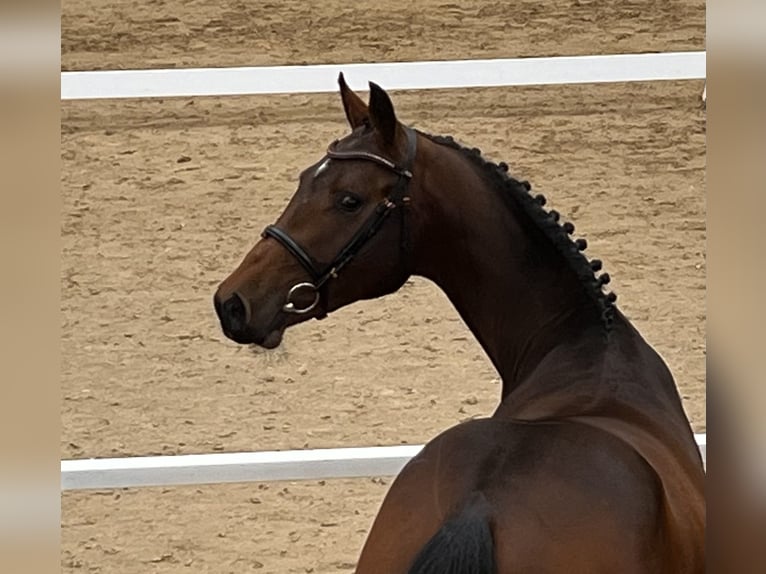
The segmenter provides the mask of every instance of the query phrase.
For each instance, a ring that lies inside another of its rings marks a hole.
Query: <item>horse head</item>
[[[408,195],[416,151],[416,134],[397,120],[391,100],[385,91],[371,82],[369,105],[349,88],[341,73],[339,80],[341,100],[352,133],[332,143],[323,157],[301,173],[297,190],[276,222],[265,229],[262,236],[239,265],[220,285],[214,297],[215,308],[226,336],[241,344],[253,343],[268,348],[279,346],[286,327],[314,318],[322,318],[328,313],[358,300],[374,298],[396,291],[410,276],[407,218]]]

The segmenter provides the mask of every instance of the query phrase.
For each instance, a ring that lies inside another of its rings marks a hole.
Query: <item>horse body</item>
[[[216,307],[226,333],[239,342],[274,346],[286,327],[357,301],[394,292],[413,274],[425,276],[443,289],[493,362],[503,381],[501,401],[492,417],[459,424],[433,440],[400,473],[383,502],[361,554],[357,574],[578,572],[695,573],[704,572],[704,469],[670,371],[602,290],[609,277],[593,275],[600,265],[581,256],[586,243],[569,239],[573,226],[558,224],[558,214],[543,210],[544,198],[530,195],[528,185],[506,176],[506,168],[485,162],[477,150],[465,150],[450,140],[412,131],[397,122],[388,96],[373,84],[369,108],[341,80],[341,96],[353,133],[334,145],[323,160],[303,173],[299,190],[278,221],[216,293]],[[300,289],[313,291],[307,301],[300,301]],[[331,261],[324,272],[316,261]]]

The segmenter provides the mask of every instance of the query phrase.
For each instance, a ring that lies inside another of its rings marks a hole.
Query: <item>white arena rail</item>
[[[235,453],[67,460],[61,462],[61,490],[72,490],[246,482],[365,477],[374,476],[392,476],[398,474],[405,464],[422,449],[424,445],[401,445],[384,447],[346,448]],[[706,434],[696,434],[695,437],[706,462]]]
[[[61,72],[61,98],[65,100],[88,99],[217,96],[292,93],[332,92],[337,90],[337,75],[341,70],[345,73],[350,86],[355,89],[366,90],[368,80],[376,81],[388,90],[458,88],[617,82],[701,79],[706,77],[706,51],[686,52],[476,60],[369,63],[291,66],[92,71]]]

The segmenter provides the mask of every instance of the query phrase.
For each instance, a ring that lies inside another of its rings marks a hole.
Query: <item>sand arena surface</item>
[[[499,397],[497,374],[440,290],[415,278],[394,296],[345,308],[322,322],[312,321],[288,331],[282,349],[259,356],[224,339],[211,306],[212,292],[294,193],[298,171],[321,156],[327,143],[347,131],[336,94],[254,97],[62,102],[62,290],[63,352],[61,457],[68,458],[420,443],[461,420],[491,413]],[[604,260],[622,309],[670,364],[696,432],[705,430],[705,116],[699,104],[702,81],[634,84],[408,92],[392,93],[399,118],[429,132],[455,135],[528,180],[589,239],[589,253]],[[443,59],[704,49],[705,5],[701,2],[589,2],[434,2],[365,2],[280,3],[70,0],[62,6],[62,69],[95,69]],[[64,572],[231,572],[320,573],[353,572],[355,560],[390,479],[370,479],[65,493],[62,498],[62,568]]]

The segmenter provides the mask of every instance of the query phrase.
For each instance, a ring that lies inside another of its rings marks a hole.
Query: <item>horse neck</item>
[[[507,190],[493,189],[481,169],[460,152],[427,140],[421,143],[412,194],[414,272],[432,280],[445,292],[492,361],[503,381],[501,401],[496,416],[528,421],[573,419],[617,433],[657,464],[662,463],[636,437],[637,430],[680,452],[690,473],[701,470],[700,457],[673,378],[663,360],[617,309],[609,332],[576,274],[560,256],[558,260],[524,216],[514,211],[502,196]]]
[[[489,356],[503,381],[503,400],[537,366],[540,360],[562,341],[562,328],[570,332],[569,340],[583,340],[575,330],[591,331],[595,341],[603,337],[604,329],[595,310],[590,304],[576,275],[543,239],[536,235],[531,222],[524,222],[501,195],[508,191],[492,189],[492,184],[482,173],[482,167],[475,165],[461,152],[421,138],[419,180],[413,190],[415,273],[431,279],[444,291]]]

